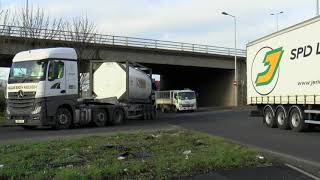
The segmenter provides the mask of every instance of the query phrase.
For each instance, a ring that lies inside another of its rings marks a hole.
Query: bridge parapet
[[[217,46],[203,45],[197,44],[158,40],[141,38],[120,36],[109,35],[101,34],[82,33],[49,29],[27,28],[16,26],[10,26],[0,25],[0,36],[15,37],[32,38],[46,40],[55,40],[73,42],[80,42],[96,44],[105,45],[125,46],[130,47],[136,47],[152,49],[158,49],[179,51],[186,52],[200,53],[220,55],[234,56],[236,51],[232,48],[221,47]],[[241,49],[237,49],[236,54],[241,57],[246,57],[246,51]]]

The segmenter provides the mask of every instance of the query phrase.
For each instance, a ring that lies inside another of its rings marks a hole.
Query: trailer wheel
[[[280,128],[278,129],[282,129],[285,130],[290,129],[290,125],[288,116],[287,113],[288,115],[286,108],[284,106],[280,105],[280,107],[279,105],[276,111],[275,120],[276,118],[277,126]]]
[[[102,127],[106,125],[107,119],[107,115],[105,110],[103,109],[98,109],[94,111],[94,115],[93,120],[94,124],[98,127]]]
[[[113,108],[112,117],[111,124],[114,125],[118,125],[123,123],[125,119],[125,115],[123,110],[120,108],[115,108],[114,110]]]
[[[308,126],[305,122],[304,119],[303,112],[301,108],[297,106],[293,106],[291,109],[290,114],[289,121],[290,119],[290,126],[292,130],[298,132],[302,132],[306,130]]]
[[[67,109],[62,107],[58,109],[55,116],[55,125],[52,127],[55,129],[68,129],[70,126],[72,121],[72,117],[71,112]]]
[[[274,112],[273,108],[271,106],[267,105],[264,110],[264,114],[263,121],[267,126],[271,128],[275,128],[277,124],[276,124]]]

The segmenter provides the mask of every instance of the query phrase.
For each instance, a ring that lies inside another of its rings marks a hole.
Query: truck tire
[[[269,105],[267,105],[264,110],[263,122],[267,125],[267,127],[271,128],[275,128],[277,124],[275,118],[275,114],[273,108]]]
[[[290,126],[293,131],[298,132],[302,132],[306,130],[308,126],[305,122],[304,119],[304,117],[302,109],[298,106],[293,106],[290,111],[289,122],[290,120]]]
[[[108,117],[107,119],[107,114],[105,110],[103,109],[96,109],[98,110],[94,110],[94,115],[93,120],[94,124],[98,127],[102,127],[106,125],[107,121]]]
[[[55,121],[55,125],[52,127],[55,129],[68,129],[70,126],[72,122],[72,117],[71,113],[68,109],[61,107],[57,110],[55,117],[54,116]]]
[[[281,105],[277,107],[275,118],[277,123],[278,128],[281,129],[286,130],[290,129],[290,125],[289,121],[288,112],[286,108],[283,106]]]
[[[125,114],[122,108],[115,108],[114,110],[113,108],[112,117],[111,124],[114,125],[116,125],[123,124],[125,119]]]

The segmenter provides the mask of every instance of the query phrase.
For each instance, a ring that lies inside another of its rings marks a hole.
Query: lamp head
[[[224,15],[230,15],[228,13],[224,12],[221,13]]]

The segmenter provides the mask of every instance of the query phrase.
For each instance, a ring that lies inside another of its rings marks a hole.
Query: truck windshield
[[[179,99],[183,100],[190,99],[195,99],[195,93],[193,92],[182,92],[178,93],[178,95]]]
[[[12,65],[10,71],[8,83],[17,83],[32,82],[44,80],[45,78],[47,63],[49,61],[45,60],[35,60],[35,61],[15,62]]]

